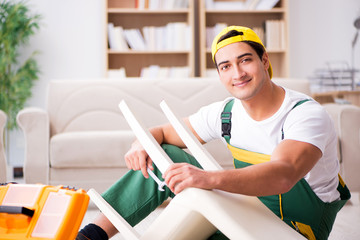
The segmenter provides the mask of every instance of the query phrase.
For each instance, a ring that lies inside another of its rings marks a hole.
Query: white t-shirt
[[[339,163],[337,157],[337,139],[332,120],[322,106],[314,100],[306,102],[292,109],[295,104],[302,100],[311,98],[309,96],[289,89],[285,88],[285,98],[279,110],[272,116],[262,121],[256,121],[251,118],[244,109],[240,100],[235,99],[232,111],[231,123],[232,123],[230,144],[236,147],[255,152],[271,155],[276,146],[282,141],[282,136],[281,132],[282,126],[284,131],[284,140],[289,139],[295,140],[312,144],[321,150],[322,157],[304,178],[309,184],[312,189],[323,202],[331,202],[340,198],[337,190],[338,182]],[[199,136],[206,142],[216,139],[222,139],[225,144],[227,143],[221,135],[221,121],[220,117],[225,105],[230,99],[208,105],[202,108],[196,113],[190,116],[189,120],[192,126]]]

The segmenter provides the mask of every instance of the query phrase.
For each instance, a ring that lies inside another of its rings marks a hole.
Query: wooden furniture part
[[[107,0],[107,18],[106,23],[112,23],[116,26],[120,26],[124,29],[139,29],[141,32],[144,26],[151,26],[160,27],[165,26],[169,23],[186,23],[190,28],[191,36],[189,36],[191,43],[190,49],[174,50],[135,50],[131,49],[127,50],[112,50],[107,46],[106,56],[107,62],[107,70],[114,70],[122,68],[126,69],[126,77],[139,77],[142,68],[152,65],[157,65],[161,67],[189,67],[189,77],[194,76],[194,29],[194,1],[188,1],[188,8],[158,9],[147,8],[139,9],[136,5],[138,1],[134,0],[124,0],[120,1],[116,0]]]
[[[242,10],[234,9],[225,10],[221,9],[207,9],[205,2],[205,0],[199,0],[199,37],[200,47],[199,51],[200,57],[200,73],[202,77],[207,76],[206,71],[208,69],[216,69],[211,58],[211,52],[210,47],[206,47],[206,27],[212,27],[218,23],[224,23],[228,25],[238,25],[253,28],[264,28],[265,22],[269,20],[283,20],[283,31],[284,33],[281,38],[284,43],[281,48],[274,49],[267,47],[268,43],[264,43],[267,49],[273,69],[273,77],[288,77],[288,54],[289,50],[288,43],[288,33],[287,29],[288,21],[288,4],[287,0],[281,0],[276,4],[274,8],[267,10],[250,10],[246,9]]]
[[[352,104],[360,107],[360,91],[358,90],[354,91],[333,91],[329,92],[315,93],[313,94],[313,98],[317,101],[322,104],[329,103],[334,103],[335,101],[335,99],[339,99],[344,100]]]

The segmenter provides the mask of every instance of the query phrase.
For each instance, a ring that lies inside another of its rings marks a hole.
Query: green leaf
[[[8,121],[7,128],[10,130],[16,127],[16,114],[24,107],[26,102],[31,96],[31,89],[38,78],[39,72],[39,68],[33,54],[22,64],[18,62],[19,52],[19,47],[28,43],[30,38],[39,28],[40,15],[35,15],[31,14],[29,8],[25,2],[23,1],[17,3],[7,0],[0,1],[0,93],[0,107],[8,116]]]

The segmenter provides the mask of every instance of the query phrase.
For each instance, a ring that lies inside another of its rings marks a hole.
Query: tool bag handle
[[[0,213],[18,214],[23,214],[27,216],[32,217],[34,214],[34,210],[25,207],[19,206],[8,206],[0,205]]]

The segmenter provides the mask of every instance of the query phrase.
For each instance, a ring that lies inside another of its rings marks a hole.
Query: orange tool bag
[[[89,197],[85,191],[81,189],[77,190],[76,189],[62,186],[52,186],[36,184],[2,184],[0,187],[0,240],[24,239],[39,240],[48,240],[52,239],[63,240],[73,240],[76,236],[88,206],[89,201]]]

